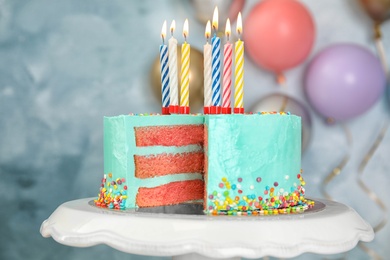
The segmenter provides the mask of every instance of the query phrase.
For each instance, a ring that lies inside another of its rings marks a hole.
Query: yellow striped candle
[[[180,100],[180,113],[183,114],[189,114],[190,110],[189,105],[189,83],[190,61],[190,44],[187,43],[187,38],[189,29],[188,28],[188,21],[186,18],[183,28],[183,35],[185,39],[185,41],[182,45],[181,54],[181,79]]]
[[[244,93],[243,89],[244,85],[244,42],[239,38],[236,42],[235,45],[235,82],[234,87],[235,85],[234,102],[234,113],[239,114],[244,114],[243,97]],[[242,31],[242,24],[241,13],[238,14],[237,25],[237,32],[240,38]]]

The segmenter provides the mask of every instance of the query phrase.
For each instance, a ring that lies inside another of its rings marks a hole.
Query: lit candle
[[[228,17],[226,24],[225,34],[227,39],[227,41],[224,46],[223,72],[223,88],[222,109],[222,113],[225,114],[231,114],[231,86],[232,64],[232,45],[229,40],[230,34],[231,34],[230,21]]]
[[[170,27],[171,37],[169,40],[168,49],[169,47],[168,53],[169,57],[168,61],[169,67],[169,75],[170,95],[170,99],[169,112],[172,114],[176,113],[176,115],[179,111],[178,100],[178,80],[177,59],[177,41],[173,36],[173,35],[175,28],[175,20],[173,20]]]
[[[190,44],[187,43],[187,39],[189,32],[188,20],[186,18],[183,28],[183,36],[185,40],[186,41],[182,44],[181,55],[181,78],[180,101],[180,113],[183,114],[189,114],[190,110],[189,105],[189,83],[190,61]]]
[[[234,105],[234,113],[244,114],[243,98],[244,90],[243,92],[244,80],[244,42],[240,39],[242,32],[242,22],[241,13],[238,14],[237,23],[237,32],[240,38],[236,41],[235,46],[235,82]]]
[[[212,104],[212,78],[211,67],[212,69],[211,60],[212,55],[211,52],[211,46],[209,43],[209,41],[211,33],[211,28],[210,21],[208,21],[206,27],[205,31],[206,43],[204,46],[204,114],[209,114],[210,112],[210,108]]]
[[[217,35],[218,25],[218,11],[217,6],[214,11],[212,26],[214,31],[214,35],[212,38],[212,105],[210,113],[213,114],[219,114],[221,106],[220,79],[220,39]]]
[[[164,21],[162,28],[161,35],[162,39],[162,43],[160,46],[160,63],[161,73],[162,103],[162,114],[165,115],[169,114],[169,109],[170,99],[169,92],[170,94],[169,87],[169,78],[168,73],[169,75],[168,58],[168,48],[166,44],[165,45],[166,27],[166,21]]]

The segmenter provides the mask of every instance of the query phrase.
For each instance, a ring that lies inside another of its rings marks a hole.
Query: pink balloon
[[[265,0],[254,6],[245,21],[243,29],[246,49],[255,63],[268,70],[278,73],[293,67],[301,63],[309,54],[313,45],[315,34],[315,28],[313,20],[308,10],[300,2],[293,0]]]

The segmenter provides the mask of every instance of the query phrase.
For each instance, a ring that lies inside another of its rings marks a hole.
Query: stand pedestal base
[[[316,205],[303,213],[280,215],[254,216],[208,216],[201,213],[195,215],[187,211],[167,211],[163,213],[154,213],[137,210],[130,210],[120,211],[98,208],[91,203],[94,198],[87,198],[65,203],[58,207],[47,220],[42,223],[40,233],[45,237],[52,237],[58,242],[65,245],[77,247],[87,247],[99,244],[105,244],[123,252],[142,255],[163,256],[173,256],[173,260],[196,259],[221,259],[260,258],[266,256],[281,258],[294,257],[306,252],[322,254],[335,254],[348,251],[355,247],[359,241],[369,242],[375,237],[372,227],[363,220],[353,209],[343,204],[327,200],[314,199]],[[197,208],[190,204],[185,204],[178,207]]]

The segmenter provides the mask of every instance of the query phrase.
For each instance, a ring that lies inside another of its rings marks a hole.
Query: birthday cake
[[[221,85],[220,56],[221,50],[220,40],[217,36],[218,18],[217,8],[215,8],[213,19],[214,34],[209,45],[211,22],[207,22],[205,34],[207,42],[204,48],[204,114],[189,115],[189,82],[190,46],[187,42],[188,30],[188,20],[184,22],[183,31],[184,40],[181,53],[181,73],[180,96],[177,78],[177,41],[173,36],[176,21],[172,20],[169,47],[165,44],[166,22],[164,21],[161,33],[163,43],[160,47],[162,115],[125,115],[104,118],[104,174],[99,195],[95,202],[97,206],[113,209],[122,209],[165,206],[200,201],[206,214],[221,215],[275,214],[302,211],[314,204],[305,199],[304,181],[301,175],[301,122],[299,117],[284,112],[258,113],[244,114],[243,97],[244,73],[244,43],[240,39],[235,43],[234,54],[234,109],[231,115],[232,74],[233,54],[232,46],[229,42],[230,24],[227,19],[226,33],[227,41],[224,47],[222,90]],[[241,13],[237,18],[237,33],[241,35],[242,29]]]
[[[274,214],[301,211],[311,206],[311,202],[305,199],[304,181],[301,174],[301,122],[299,117],[282,112],[278,113],[266,113],[218,115],[172,115],[168,116],[154,115],[125,115],[104,118],[104,175],[98,197],[95,201],[95,205],[112,209],[124,209],[172,205],[187,202],[198,202],[203,203],[205,213],[210,214],[238,215],[243,214]]]

